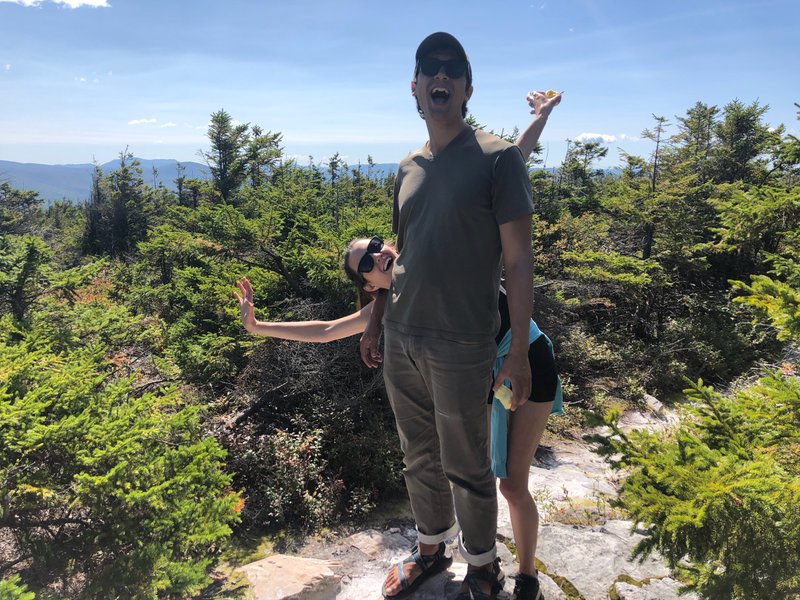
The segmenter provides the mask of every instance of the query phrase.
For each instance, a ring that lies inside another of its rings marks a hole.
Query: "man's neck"
[[[426,121],[427,128],[429,133],[428,148],[433,156],[437,155],[468,126],[463,118],[449,122],[442,122]]]

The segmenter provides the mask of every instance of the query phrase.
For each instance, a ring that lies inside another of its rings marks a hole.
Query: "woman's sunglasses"
[[[380,252],[384,245],[384,241],[379,237],[375,236],[369,242],[365,253],[360,260],[357,267],[357,273],[368,273],[372,271],[375,265],[375,262],[372,254]]]
[[[467,62],[460,59],[453,59],[443,60],[431,57],[424,57],[419,62],[419,66],[422,73],[428,77],[432,77],[439,73],[440,70],[443,66],[447,77],[453,79],[457,79],[463,76],[467,70]]]

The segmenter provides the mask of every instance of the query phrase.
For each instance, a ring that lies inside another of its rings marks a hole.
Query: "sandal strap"
[[[444,543],[441,543],[438,549],[434,554],[426,555],[422,555],[419,551],[418,545],[416,545],[411,549],[411,553],[398,564],[407,564],[413,562],[417,564],[423,572],[428,569],[431,565],[444,557],[445,548]]]
[[[470,594],[470,599],[479,600],[490,600],[495,597],[497,593],[503,589],[503,585],[498,577],[501,572],[498,564],[495,562],[490,564],[491,568],[484,568],[468,571],[462,582],[469,588]],[[491,584],[490,593],[486,594],[480,587],[478,580],[482,580]],[[456,600],[467,599],[467,595],[463,592],[457,596]]]
[[[409,555],[405,558],[395,564],[398,575],[398,580],[403,591],[408,590],[417,580],[422,575],[435,564],[445,557],[445,545],[442,541],[436,553],[429,555],[422,555],[419,551],[418,545],[413,546]],[[404,564],[414,563],[420,568],[420,572],[414,580],[410,582],[404,571]]]
[[[404,572],[403,565],[406,561],[405,560],[395,564],[397,571],[399,584],[402,591],[408,590],[410,583]]]

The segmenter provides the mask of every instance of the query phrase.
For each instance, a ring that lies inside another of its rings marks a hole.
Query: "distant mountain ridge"
[[[73,202],[83,202],[89,198],[94,165],[89,163],[54,165],[31,163],[23,163],[0,160],[0,182],[7,182],[15,189],[36,191],[47,204],[61,199]],[[207,165],[195,162],[182,162],[171,159],[147,159],[137,158],[143,171],[142,176],[147,185],[162,185],[169,189],[176,190],[174,181],[178,176],[178,163],[184,167],[184,175],[189,178],[210,179],[210,170]],[[380,163],[371,165],[348,165],[348,171],[359,170],[363,174],[375,178],[384,178],[396,172],[398,163]],[[99,165],[103,173],[109,173],[119,168],[120,160],[116,159]],[[322,174],[327,177],[325,166],[319,165]],[[153,167],[158,172],[154,178]]]
[[[89,163],[77,164],[53,165],[30,163],[22,163],[0,160],[0,182],[8,182],[13,188],[36,191],[47,204],[61,199],[73,202],[83,202],[89,198],[94,165]],[[143,171],[142,176],[147,184],[153,186],[161,185],[172,190],[176,189],[174,181],[178,176],[178,164],[184,167],[184,174],[187,178],[210,179],[210,170],[207,165],[195,162],[182,162],[172,159],[147,159],[137,158]],[[348,173],[358,170],[364,175],[377,179],[383,179],[397,172],[398,163],[376,163],[371,166],[364,164],[348,165]],[[119,168],[120,160],[116,159],[99,165],[103,173],[109,173]],[[618,176],[621,172],[620,168],[602,169],[607,175]],[[324,165],[317,165],[324,177],[329,178]],[[558,168],[550,167],[545,170],[551,173],[557,172]]]
[[[76,202],[86,201],[90,195],[94,165],[89,163],[78,164],[52,165],[32,163],[22,163],[0,160],[0,182],[7,182],[15,189],[36,191],[47,204],[61,199]],[[143,171],[142,178],[150,185],[162,185],[170,189],[176,189],[174,181],[178,176],[178,163],[184,167],[184,175],[189,178],[209,179],[209,169],[206,165],[195,162],[180,162],[173,159],[147,159],[137,158]],[[120,160],[116,159],[99,165],[103,173],[109,173],[119,168]],[[154,177],[154,167],[157,173]]]

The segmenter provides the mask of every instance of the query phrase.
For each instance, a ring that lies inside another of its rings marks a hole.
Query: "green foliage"
[[[0,246],[0,314],[7,311],[20,321],[26,318],[31,307],[36,301],[42,290],[47,284],[50,272],[49,267],[51,252],[41,239],[34,236],[27,235],[23,236],[9,236]]]
[[[622,293],[630,293],[640,294],[655,285],[665,283],[661,266],[656,261],[639,259],[608,252],[588,251],[565,253],[564,258],[571,266],[567,267],[567,273],[577,280],[582,280],[619,287]]]
[[[731,253],[741,260],[749,261],[747,266],[758,265],[765,258],[765,254],[774,254],[782,245],[784,238],[800,226],[800,194],[797,190],[775,188],[766,186],[750,189],[744,189],[728,186],[719,186],[719,196],[711,200],[718,213],[719,226],[711,229],[717,236],[717,240],[713,246],[713,251]]]
[[[243,489],[246,502],[242,515],[246,522],[275,530],[287,528],[314,529],[363,514],[380,499],[399,491],[401,460],[391,411],[380,387],[380,379],[362,365],[355,349],[354,339],[322,344],[310,344],[269,339],[254,348],[248,365],[237,383],[238,396],[229,398],[218,410],[236,415],[218,435],[228,450],[237,488]],[[286,305],[284,314],[286,318],[302,320],[326,319],[328,306],[305,302]]]
[[[304,166],[281,157],[281,134],[237,122],[222,109],[212,115],[206,159],[213,177],[209,182],[177,176],[178,194],[149,186],[127,150],[114,174],[95,174],[90,201],[81,208],[58,203],[41,212],[35,195],[0,185],[0,345],[8,436],[0,437],[3,460],[38,465],[11,472],[13,519],[74,519],[60,528],[17,527],[18,551],[31,557],[13,566],[31,586],[120,585],[140,575],[151,595],[188,595],[200,587],[230,521],[231,487],[242,490],[243,524],[308,530],[359,516],[401,488],[401,464],[393,421],[378,378],[361,366],[354,339],[321,345],[256,340],[242,330],[232,292],[235,279],[246,274],[256,289],[259,320],[332,319],[353,309],[354,291],[341,272],[341,251],[353,237],[389,237],[394,176],[379,179],[350,168],[339,154]],[[654,143],[649,157],[625,155],[619,177],[595,167],[608,148],[594,142],[573,142],[557,171],[530,171],[535,204],[536,319],[553,337],[571,404],[610,408],[639,400],[643,390],[663,396],[681,389],[684,376],[729,382],[751,369],[756,360],[778,357],[775,329],[752,322],[754,314],[767,316],[785,341],[797,338],[800,243],[797,201],[797,140],[763,121],[766,107],[734,101],[721,109],[698,102],[672,125],[660,116],[644,135]],[[759,538],[757,552],[767,557],[795,534],[797,522],[782,515],[789,500],[771,490],[785,473],[796,473],[796,452],[782,407],[770,403],[776,424],[762,418],[753,399],[728,409],[727,399],[694,391],[697,405],[711,405],[736,427],[730,437],[708,414],[694,413],[676,439],[634,440],[662,470],[641,467],[630,485],[669,472],[680,463],[679,493],[694,493],[704,511],[694,514],[688,498],[668,504],[664,485],[647,483],[624,498],[634,506],[639,493],[642,514],[668,526],[655,540],[676,559],[685,547],[717,569],[690,573],[699,590],[745,589],[748,575],[739,569],[740,549],[725,536],[737,532]],[[777,374],[755,395],[782,397]],[[13,457],[6,444],[39,443]],[[201,412],[186,398],[199,397],[212,408]],[[732,284],[742,295],[731,304],[729,280],[750,282]],[[134,524],[148,527],[141,539],[133,539]],[[764,457],[771,451],[781,457],[771,468]],[[663,500],[669,505],[660,513],[646,511]],[[749,491],[772,498],[770,507]],[[773,516],[784,525],[765,529]],[[183,392],[158,388],[167,381]],[[683,458],[669,443],[688,451]]]
[[[774,278],[763,275],[752,275],[749,286],[741,281],[732,281],[733,288],[743,293],[735,301],[754,307],[761,315],[765,315],[778,330],[778,340],[800,340],[800,249],[798,229],[800,225],[800,195],[795,191],[769,191],[758,194],[759,202],[751,202],[759,211],[750,215],[748,231],[756,230],[756,234],[749,236],[741,235],[737,237],[769,241],[770,245],[764,248],[765,260],[772,265],[771,273]]]
[[[11,577],[0,580],[0,600],[35,600],[35,594],[31,592],[27,591],[27,586],[20,584],[20,578],[16,575],[11,576]]]
[[[146,185],[142,177],[142,170],[137,160],[126,150],[120,153],[120,167],[108,175],[103,175],[99,168],[95,167],[90,200],[85,206],[85,223],[82,242],[83,250],[89,254],[100,254],[114,256],[125,256],[133,251],[137,243],[146,238],[148,226],[156,225],[163,209],[171,200],[165,192],[164,188],[151,188]]]
[[[636,555],[644,555],[657,548],[690,581],[688,588],[697,591],[704,598],[748,598],[783,599],[800,593],[800,514],[797,510],[800,493],[800,380],[774,372],[728,398],[699,383],[686,390],[690,403],[680,427],[669,436],[658,433],[634,432],[627,436],[617,428],[614,414],[605,421],[612,429],[612,436],[595,436],[604,454],[615,458],[613,464],[629,471],[621,490],[620,502],[634,520],[649,524],[651,535],[638,545]],[[687,568],[682,561],[686,557],[693,563]]]
[[[758,309],[769,318],[773,325],[779,330],[777,338],[783,340],[800,339],[800,292],[797,288],[762,275],[752,277],[750,285],[737,281],[732,282],[733,286],[747,295],[736,297],[735,301],[747,304]]]
[[[592,141],[586,142],[577,141],[569,143],[567,153],[559,171],[559,176],[556,186],[558,196],[565,199],[571,212],[575,215],[596,209],[598,201],[598,193],[600,181],[598,174],[593,168],[593,163],[607,154],[608,148],[603,146],[600,142]]]
[[[40,207],[41,201],[36,192],[13,189],[7,182],[1,182],[0,187],[0,237],[9,234],[17,234],[30,233],[41,213]]]
[[[327,462],[322,452],[320,430],[303,433],[277,430],[270,435],[257,437],[237,462],[244,470],[269,473],[269,477],[252,483],[252,487],[246,489],[248,499],[246,516],[254,522],[273,527],[304,523],[309,529],[330,526],[338,515],[343,497],[344,482],[340,479],[331,479],[327,472]]]
[[[658,549],[703,598],[785,598],[800,595],[800,447],[800,383],[789,364],[787,372],[767,372],[755,383],[724,396],[699,382],[687,390],[688,400],[681,423],[671,434],[636,432],[626,435],[617,426],[618,414],[609,413],[604,420],[612,434],[591,436],[614,466],[627,470],[619,501],[635,520],[649,525],[651,534],[635,550],[640,556]],[[798,206],[795,189],[751,185],[754,180],[764,176],[766,161],[757,158],[770,139],[759,119],[765,109],[733,102],[725,108],[723,122],[715,123],[716,110],[698,104],[683,122],[682,140],[686,143],[673,158],[672,169],[699,182],[708,177],[733,183],[716,186],[708,196],[716,215],[708,231],[715,238],[695,245],[695,251],[711,252],[709,263],[724,267],[723,273],[750,273],[750,285],[732,280],[733,288],[744,293],[734,300],[768,317],[781,340],[800,341],[800,262],[797,250]],[[707,293],[699,294],[663,326],[660,341],[681,340],[683,368],[694,352],[713,376],[731,377],[727,357],[751,353],[758,334],[734,308],[727,309]],[[771,262],[774,279],[759,273]],[[663,371],[677,368],[655,358]],[[716,147],[712,131],[721,143]]]
[[[714,180],[719,183],[732,183],[738,181],[753,183],[762,181],[766,170],[766,160],[763,155],[771,143],[784,132],[781,127],[778,131],[770,131],[769,127],[761,121],[769,106],[760,106],[757,100],[748,106],[738,100],[733,100],[723,108],[722,119],[714,124],[714,132],[716,140],[711,157]]]
[[[215,440],[201,435],[199,407],[192,406],[175,390],[159,390],[133,378],[115,376],[115,365],[104,358],[101,346],[77,347],[55,354],[44,336],[29,335],[17,344],[0,343],[0,477],[3,501],[0,525],[12,533],[18,557],[26,562],[25,579],[41,585],[77,585],[85,597],[111,597],[119,595],[141,598],[195,593],[209,582],[206,572],[214,552],[230,532],[229,524],[235,520],[236,495],[229,490],[230,477],[222,471],[224,452]]]
[[[539,223],[535,233],[537,271],[549,281],[552,299],[559,302],[560,315],[555,308],[537,318],[554,318],[549,330],[567,332],[576,327],[614,355],[614,361],[625,365],[626,375],[612,371],[615,382],[608,381],[608,371],[591,376],[575,362],[568,363],[576,383],[625,395],[623,380],[632,378],[654,394],[668,394],[680,389],[682,378],[702,376],[716,380],[734,378],[760,358],[766,358],[778,348],[768,329],[748,323],[753,312],[729,306],[729,280],[763,274],[770,262],[778,280],[788,281],[794,272],[794,232],[800,229],[796,193],[788,178],[788,163],[776,153],[792,140],[780,143],[782,128],[771,128],[763,121],[764,107],[733,102],[720,110],[697,102],[678,122],[676,135],[670,135],[671,125],[662,117],[654,116],[655,126],[642,135],[654,142],[654,151],[647,159],[625,154],[621,176],[612,178],[589,168],[594,155],[590,147],[574,144],[551,187],[543,186],[546,223]],[[555,334],[557,345],[572,346],[568,335]],[[578,392],[580,399],[590,398],[595,394]],[[768,180],[770,164],[776,174]],[[744,162],[737,168],[733,156]]]
[[[276,164],[281,155],[281,134],[264,133],[260,127],[247,124],[235,124],[230,115],[224,110],[219,110],[211,115],[208,133],[208,137],[211,144],[211,151],[202,153],[211,170],[215,189],[222,201],[226,203],[236,200],[235,193],[249,177],[252,188],[263,184],[268,173]]]
[[[48,206],[44,212],[39,235],[52,250],[55,264],[67,267],[74,266],[78,257],[81,253],[86,214],[84,207],[65,201],[56,201]]]

